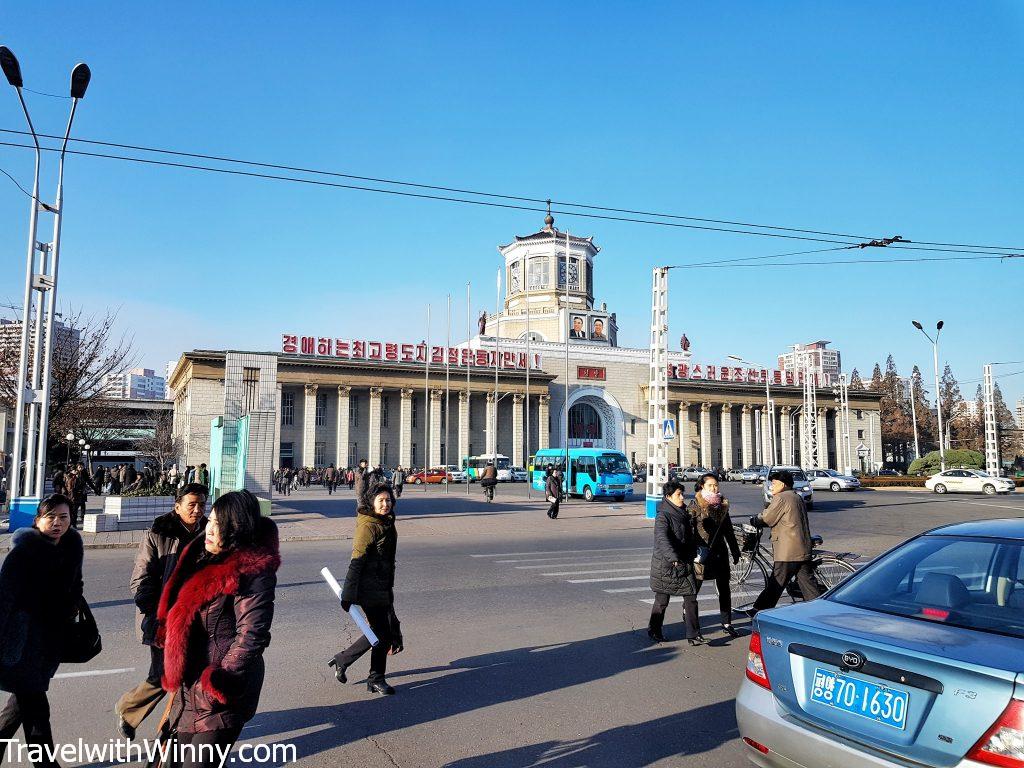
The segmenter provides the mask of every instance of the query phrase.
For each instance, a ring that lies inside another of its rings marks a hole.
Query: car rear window
[[[1024,638],[1024,560],[1021,542],[990,538],[923,536],[909,542],[868,566],[834,591],[828,598],[841,603],[921,620]]]

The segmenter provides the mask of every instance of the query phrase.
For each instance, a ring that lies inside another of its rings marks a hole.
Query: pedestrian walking
[[[19,728],[23,728],[26,744],[53,747],[47,689],[61,661],[62,647],[83,592],[83,545],[81,537],[71,526],[72,501],[62,494],[54,494],[40,501],[32,527],[17,529],[11,539],[11,548],[0,568],[0,689],[12,693],[0,714],[0,764],[4,758],[7,745]],[[37,766],[57,764],[44,758]]]
[[[195,471],[195,477],[194,481],[195,483],[209,487],[209,472],[206,463],[201,463]]]
[[[332,495],[337,485],[337,470],[332,462],[324,472],[323,477],[323,482],[327,489],[328,495]]]
[[[401,497],[406,478],[406,474],[402,467],[398,466],[394,471],[392,475],[392,485],[397,499]]]
[[[774,564],[764,589],[755,601],[749,612],[751,617],[761,610],[774,607],[790,581],[795,578],[805,600],[811,600],[819,596],[823,591],[818,583],[811,566],[812,548],[808,518],[803,500],[793,489],[794,479],[792,473],[787,470],[781,470],[770,474],[772,499],[768,507],[761,514],[750,517],[750,524],[759,527],[770,526]]]
[[[346,475],[346,480],[349,490],[352,491],[354,486],[355,478],[355,474],[352,468],[348,468]]]
[[[244,725],[256,714],[265,673],[263,654],[271,639],[277,573],[280,563],[278,532],[274,521],[260,515],[259,501],[248,490],[228,492],[214,502],[205,531],[181,551],[174,572],[163,589],[158,608],[158,640],[164,647],[163,688],[174,695],[168,718],[181,744],[228,746],[234,744]],[[218,760],[185,762],[183,768],[217,766]]]
[[[706,642],[700,631],[696,596],[698,587],[694,567],[698,544],[691,517],[686,509],[683,483],[672,478],[663,485],[663,499],[658,503],[654,534],[654,548],[651,566],[650,584],[655,596],[647,633],[653,642],[664,642],[663,627],[666,610],[672,596],[683,597],[686,638],[691,646],[700,645]]]
[[[694,525],[694,530],[701,546],[707,549],[702,563],[695,563],[698,594],[704,582],[714,581],[717,589],[722,628],[731,638],[739,635],[732,625],[732,611],[730,581],[730,555],[733,564],[739,563],[740,551],[729,512],[729,502],[721,495],[718,478],[709,473],[701,476],[697,482],[698,489],[687,510]]]
[[[562,492],[561,478],[552,465],[548,464],[546,470],[545,491],[547,500],[550,504],[546,515],[551,519],[556,519],[559,513],[559,509]]]
[[[353,605],[359,605],[365,613],[370,626],[379,639],[378,645],[371,648],[370,642],[363,635],[349,647],[335,655],[328,664],[335,668],[336,679],[343,683],[347,682],[346,669],[366,652],[371,651],[370,671],[366,684],[369,692],[390,695],[396,691],[385,680],[387,657],[402,652],[404,645],[400,625],[394,610],[394,588],[397,535],[395,524],[395,498],[388,483],[378,483],[359,502],[351,559],[342,592],[341,605],[346,612]]]
[[[106,483],[106,473],[105,469],[102,465],[98,465],[93,472],[92,486],[97,495],[102,495],[104,487]]]
[[[367,459],[361,459],[356,470],[354,480],[357,508],[362,502],[362,498],[367,489]]]
[[[83,466],[80,464],[64,476],[64,494],[71,502],[71,521],[72,527],[77,528],[79,523],[79,510],[81,522],[84,524],[88,494],[87,489],[88,483]]]
[[[134,739],[136,730],[165,694],[161,683],[164,669],[163,649],[156,645],[157,611],[162,590],[175,568],[180,551],[204,530],[207,520],[204,514],[209,492],[206,486],[188,483],[177,492],[172,511],[156,518],[140,544],[129,584],[137,610],[138,618],[137,632],[139,640],[150,649],[150,666],[145,680],[121,696],[115,706],[118,732],[127,739]]]

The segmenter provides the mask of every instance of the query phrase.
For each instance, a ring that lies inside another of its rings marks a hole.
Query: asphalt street
[[[266,654],[268,671],[259,713],[243,732],[243,741],[295,744],[301,765],[471,768],[609,766],[747,766],[736,728],[733,699],[743,674],[747,637],[730,640],[720,632],[715,595],[702,595],[701,614],[709,646],[692,649],[682,641],[681,606],[669,607],[668,643],[652,647],[645,632],[651,594],[647,588],[652,535],[639,502],[568,503],[558,521],[547,520],[542,500],[527,501],[525,487],[502,485],[494,505],[483,504],[478,491],[408,488],[399,504],[398,604],[407,650],[390,661],[389,680],[399,691],[391,698],[372,697],[363,686],[369,658],[352,668],[348,686],[336,682],[326,660],[356,636],[318,572],[325,564],[343,579],[350,551],[345,540],[288,542],[283,545],[272,643]],[[145,674],[148,651],[136,642],[127,583],[134,551],[119,549],[86,552],[86,590],[103,632],[104,652],[87,665],[65,667],[50,687],[55,739],[105,742],[114,736],[113,702]],[[1024,515],[1024,494],[998,497],[939,497],[916,492],[868,491],[850,494],[817,493],[810,527],[825,538],[827,548],[859,552],[863,562],[919,531],[957,520]],[[348,492],[328,499],[322,489],[309,489],[284,500],[275,514],[327,519],[353,515],[354,503]],[[737,521],[761,509],[759,487],[725,484]],[[159,709],[139,731],[145,737],[155,729]],[[523,519],[521,526],[497,525],[511,516]]]

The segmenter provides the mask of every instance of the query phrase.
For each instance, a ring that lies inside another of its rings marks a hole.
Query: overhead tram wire
[[[68,154],[143,164],[287,182],[420,199],[424,199],[502,209],[538,212],[547,212],[546,208],[403,191],[280,175],[238,170],[113,154],[67,149]],[[584,218],[702,231],[717,232],[812,242],[830,243],[841,246],[835,250],[866,247],[871,244],[772,232],[765,232],[615,216],[552,208],[551,213]],[[916,245],[902,244],[896,247],[907,250],[923,250],[1008,257],[1020,257],[1020,253],[998,253],[994,251],[978,250],[981,246],[966,246],[962,249],[952,248],[920,248]],[[30,149],[34,147],[12,142],[0,142],[0,146]],[[467,191],[466,194],[500,197],[489,193]],[[502,196],[506,199],[518,199],[531,203],[536,198],[518,198]],[[59,152],[57,148],[42,146],[42,151]],[[322,175],[342,175],[321,171],[308,171]],[[23,133],[7,129],[0,129],[0,132]],[[432,187],[401,182],[407,186]],[[229,161],[241,164],[246,161]],[[902,243],[914,242],[900,239]],[[392,183],[382,179],[380,183]],[[1005,246],[993,246],[1004,250]],[[172,153],[169,149],[160,151]]]
[[[216,155],[73,137],[69,141],[102,146],[205,160],[328,176],[400,186],[487,197],[523,202],[547,203],[590,210],[717,224],[808,234],[814,234],[858,240],[871,239],[867,236],[847,234],[800,228],[758,224],[736,221],[637,210],[523,196],[510,195],[377,177],[365,176],[313,168],[247,160]],[[29,135],[26,131],[0,128],[0,132],[19,135]],[[48,134],[37,134],[42,138],[64,138]]]

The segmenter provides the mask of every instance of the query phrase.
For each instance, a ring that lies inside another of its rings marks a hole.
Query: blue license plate
[[[909,694],[881,685],[817,667],[812,680],[810,694],[811,701],[816,702],[878,722],[901,730],[905,729],[907,713],[909,705]]]

